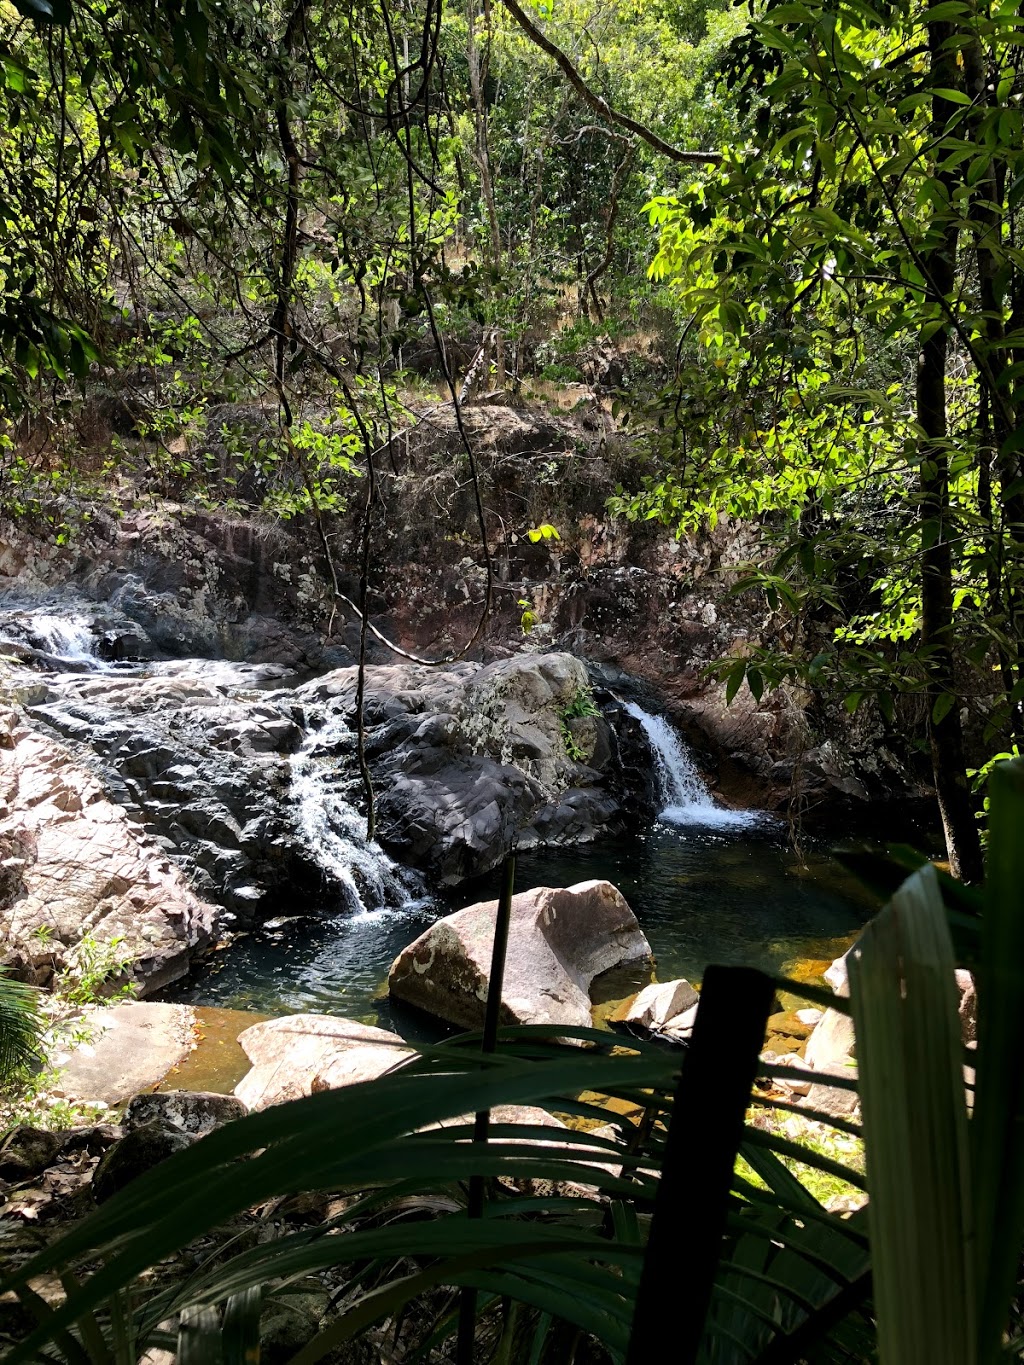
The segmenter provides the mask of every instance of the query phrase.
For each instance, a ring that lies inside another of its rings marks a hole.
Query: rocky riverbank
[[[375,794],[378,844],[365,840],[365,798],[356,765],[355,667],[333,670],[303,684],[280,666],[201,661],[155,662],[116,670],[87,652],[88,632],[78,638],[80,672],[35,671],[16,658],[2,667],[7,696],[1,837],[5,840],[6,895],[1,907],[4,961],[32,980],[45,980],[82,936],[122,940],[141,992],[150,994],[183,973],[216,936],[324,901],[357,909],[400,903],[416,891],[412,868],[438,883],[456,882],[495,867],[513,838],[523,847],[586,840],[653,816],[653,771],[641,728],[610,692],[592,690],[585,664],[570,655],[529,653],[492,664],[370,666],[364,700],[365,747]]]
[[[534,625],[530,636],[544,651],[569,652],[606,669],[609,682],[624,673],[643,679],[667,705],[718,791],[733,803],[789,811],[822,828],[891,823],[894,813],[929,809],[900,715],[890,724],[864,706],[854,718],[809,690],[785,686],[757,701],[745,690],[729,706],[706,666],[774,644],[779,624],[755,597],[732,593],[744,563],[759,554],[756,532],[722,522],[706,535],[676,541],[659,525],[615,520],[606,510],[609,497],[642,484],[644,464],[599,403],[581,402],[573,413],[488,405],[464,413],[481,480],[493,574],[493,609],[476,655],[485,663],[521,651],[524,607]],[[308,673],[352,664],[359,631],[347,611],[333,603],[328,570],[312,524],[271,522],[238,494],[246,472],[227,461],[222,473],[237,510],[205,511],[148,491],[144,479],[126,480],[93,502],[72,501],[50,513],[65,516],[72,530],[57,541],[46,521],[0,525],[0,577],[25,601],[66,609],[75,593],[106,658],[201,657],[274,664]],[[474,516],[464,451],[449,407],[433,406],[393,441],[382,462],[368,599],[375,626],[401,647],[440,658],[463,646],[478,626],[484,590],[482,550],[465,533]],[[359,595],[354,566],[358,533],[356,499],[351,511],[329,518],[340,588],[349,598]],[[252,410],[219,411],[220,426],[252,440]],[[394,662],[371,635],[370,662]],[[541,523],[558,527],[559,539],[529,536]]]

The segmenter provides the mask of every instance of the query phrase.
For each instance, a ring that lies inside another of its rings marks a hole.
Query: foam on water
[[[652,750],[661,806],[658,818],[665,823],[677,826],[698,826],[723,829],[749,827],[764,820],[764,812],[728,809],[717,804],[697,770],[692,758],[682,741],[665,718],[648,712],[635,702],[625,702],[625,710],[641,724]]]
[[[366,819],[345,796],[339,761],[331,752],[354,737],[342,714],[332,716],[323,728],[309,733],[292,760],[291,792],[297,808],[299,830],[321,868],[340,885],[356,921],[375,922],[404,907],[423,889],[416,884],[416,875],[398,866],[375,841],[366,841]]]
[[[33,613],[25,622],[29,634],[45,652],[91,671],[104,671],[111,666],[96,656],[97,641],[86,618],[82,616],[61,616],[49,613]]]

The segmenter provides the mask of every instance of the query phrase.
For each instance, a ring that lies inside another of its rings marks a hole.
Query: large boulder
[[[253,1067],[235,1088],[235,1096],[250,1110],[259,1110],[321,1090],[338,1088],[378,1077],[408,1058],[412,1052],[398,1035],[345,1018],[311,1014],[299,1014],[262,1022],[243,1031],[238,1039]]]
[[[416,665],[378,666],[367,671],[365,706],[368,756],[377,793],[377,837],[390,854],[449,885],[485,872],[501,862],[514,833],[522,850],[538,844],[583,842],[642,817],[649,804],[645,775],[623,759],[613,728],[604,714],[578,714],[595,710],[585,665],[570,653],[523,653],[490,665],[454,664],[438,670]],[[297,698],[309,709],[330,716],[352,714],[358,671],[341,668],[298,689]]]
[[[13,842],[20,850],[16,869],[6,865],[8,893],[0,903],[1,961],[29,979],[44,982],[86,935],[103,945],[121,940],[117,951],[131,959],[133,976],[142,994],[157,990],[186,973],[192,956],[211,942],[216,926],[217,910],[194,893],[170,858],[107,795],[98,778],[62,745],[28,726],[17,710],[0,713],[0,749],[4,750],[0,786],[0,847]]]
[[[565,889],[537,888],[513,896],[502,998],[501,1022],[585,1026],[591,1023],[590,987],[598,975],[620,965],[653,961],[650,947],[624,897],[609,881],[587,881]],[[388,975],[391,995],[456,1025],[472,1028],[483,1023],[497,907],[496,900],[472,905],[437,922],[397,957]]]
[[[30,722],[53,731],[69,744],[86,746],[108,797],[169,850],[187,860],[194,889],[223,905],[234,921],[246,926],[259,914],[278,910],[281,898],[320,886],[316,859],[296,827],[290,755],[302,744],[304,715],[287,692],[269,689],[291,678],[284,668],[270,665],[164,661],[143,674],[84,674],[51,680],[45,698],[28,707]]]

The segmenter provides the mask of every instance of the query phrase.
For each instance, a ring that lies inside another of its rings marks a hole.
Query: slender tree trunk
[[[476,32],[476,0],[468,0],[467,12],[468,24],[467,54],[471,95],[474,112],[476,143],[476,159],[480,175],[481,187],[488,218],[488,233],[490,241],[488,256],[491,265],[497,270],[501,263],[501,236],[490,166],[487,110],[483,87],[485,74]],[[494,329],[497,388],[505,387],[505,364],[504,339],[500,329]]]
[[[949,328],[944,324],[921,338],[916,381],[916,414],[922,437],[919,452],[919,516],[921,532],[921,644],[928,676],[929,734],[933,776],[952,874],[970,882],[982,879],[980,842],[967,780],[953,634],[953,569],[946,398],[946,376]],[[937,177],[946,194],[945,223],[941,236],[922,257],[926,275],[936,292],[947,299],[953,297],[959,226],[952,200],[953,178],[941,170]],[[929,24],[932,78],[936,88],[954,88],[958,83],[955,56],[947,46],[952,26],[946,23]],[[933,99],[933,122],[937,136],[944,132],[954,105],[938,93]]]
[[[291,321],[292,294],[298,247],[298,224],[300,200],[301,155],[292,127],[288,102],[291,95],[294,73],[292,69],[295,47],[305,21],[309,0],[297,0],[288,21],[282,43],[282,65],[280,69],[275,107],[275,116],[282,153],[286,168],[285,215],[281,248],[277,264],[276,299],[270,325],[275,351],[275,377],[280,397],[283,397],[286,347],[292,332]]]
[[[1001,623],[1010,643],[999,648],[1000,670],[1009,705],[1008,739],[1021,740],[1024,728],[1021,704],[1013,699],[1013,691],[1021,677],[1021,647],[1024,640],[1024,586],[1015,570],[1024,548],[1024,490],[1020,455],[1005,448],[1021,422],[1012,384],[1008,382],[1010,367],[1018,358],[1007,343],[1005,320],[1008,279],[1002,256],[1007,168],[1005,161],[994,155],[972,190],[969,207],[984,335],[978,340],[985,435],[989,438],[981,447],[981,481],[986,475],[990,495],[992,473],[999,482],[1000,496],[997,507],[988,502],[989,543],[987,553],[991,621]],[[987,60],[974,28],[966,31],[963,52],[965,91],[972,101],[971,129],[980,145],[983,139],[983,125],[995,98]]]

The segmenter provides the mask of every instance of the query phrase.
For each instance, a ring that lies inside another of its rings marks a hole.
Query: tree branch
[[[501,0],[505,7],[532,41],[554,59],[580,98],[604,120],[621,126],[643,140],[663,155],[674,161],[687,164],[719,164],[722,159],[721,153],[708,151],[685,151],[666,142],[650,129],[630,117],[611,108],[605,99],[592,90],[585,82],[568,56],[549,39],[532,21],[515,0]]]

